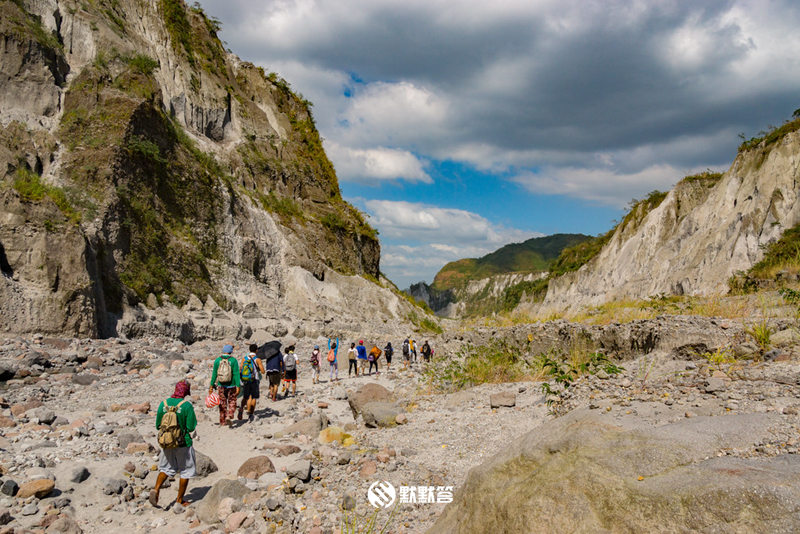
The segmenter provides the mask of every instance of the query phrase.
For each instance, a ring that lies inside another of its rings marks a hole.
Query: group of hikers
[[[206,404],[209,409],[218,405],[220,426],[232,427],[234,418],[242,420],[246,409],[249,422],[253,421],[257,401],[260,396],[260,381],[266,375],[269,385],[268,396],[275,402],[278,398],[278,390],[283,379],[283,396],[296,395],[297,376],[300,359],[295,353],[295,343],[287,343],[282,352],[280,343],[271,341],[260,348],[257,344],[250,344],[248,353],[239,361],[233,354],[235,346],[228,344],[223,346],[221,355],[214,360]],[[159,475],[148,499],[153,506],[158,506],[160,489],[169,477],[178,476],[178,493],[176,502],[183,506],[189,505],[184,499],[189,479],[196,476],[195,457],[191,435],[196,429],[197,421],[193,406],[186,399],[190,394],[190,383],[185,379],[176,383],[173,395],[159,404],[156,416],[156,425],[161,452],[158,463]],[[394,350],[390,341],[382,350],[375,344],[368,350],[363,339],[351,344],[348,353],[348,376],[372,375],[373,367],[376,375],[380,374],[378,362],[381,356],[385,357],[387,369],[391,369]],[[329,382],[338,381],[338,357],[339,339],[328,338],[326,355],[321,354],[319,345],[315,345],[308,360],[312,370],[312,383],[320,383],[320,370],[323,358],[328,362],[330,370]],[[417,346],[415,340],[406,337],[401,348],[405,369],[417,361]],[[431,361],[434,351],[426,340],[420,349],[424,361]],[[242,398],[237,410],[237,399],[241,392]]]

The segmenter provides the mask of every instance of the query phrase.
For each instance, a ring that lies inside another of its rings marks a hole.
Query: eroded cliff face
[[[798,182],[800,178],[800,132],[792,132],[773,144],[763,144],[740,153],[729,170],[711,187],[701,182],[681,182],[670,192],[659,206],[651,211],[636,225],[619,228],[599,254],[579,270],[551,280],[542,308],[559,310],[597,304],[623,298],[642,299],[658,294],[697,295],[725,294],[728,290],[727,281],[735,272],[748,269],[763,257],[763,246],[779,238],[784,231],[800,223],[800,203],[798,199]],[[539,308],[539,304],[523,303],[522,308]]]
[[[163,332],[189,339],[247,335],[260,329],[281,333],[299,320],[308,319],[321,332],[347,313],[345,326],[406,317],[409,305],[378,284],[380,247],[375,232],[357,210],[342,200],[335,172],[324,151],[308,105],[282,79],[228,53],[217,37],[217,23],[179,0],[100,0],[90,3],[67,0],[0,0],[0,186],[0,308],[0,331],[60,333],[85,337]]]

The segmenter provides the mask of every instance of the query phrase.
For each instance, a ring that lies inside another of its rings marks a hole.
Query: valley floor
[[[529,432],[564,414],[582,410],[602,415],[609,425],[655,427],[695,417],[698,421],[752,412],[770,417],[767,431],[751,435],[747,444],[717,454],[745,458],[797,454],[800,449],[800,362],[793,341],[765,362],[712,363],[696,355],[658,349],[621,363],[626,369],[617,376],[584,376],[550,406],[537,383],[485,384],[448,394],[432,393],[419,364],[412,370],[403,370],[396,357],[392,370],[376,376],[350,377],[340,365],[340,380],[312,385],[304,342],[298,345],[301,362],[297,396],[275,401],[268,400],[264,383],[255,422],[237,422],[233,429],[219,427],[217,409],[206,409],[203,402],[218,343],[203,342],[188,346],[167,339],[111,340],[62,340],[12,337],[0,342],[0,375],[5,374],[0,422],[2,532],[161,532],[340,532],[344,521],[390,523],[387,532],[426,532],[443,512],[444,503],[408,503],[404,487],[424,498],[430,486],[438,497],[449,485],[458,493],[472,468],[502,452]],[[217,465],[217,470],[190,482],[187,509],[169,505],[176,485],[161,492],[161,508],[154,508],[146,501],[156,475],[155,408],[171,394],[176,380],[189,376],[199,423],[195,448]],[[347,404],[361,386],[374,383],[388,388],[407,422],[386,428],[367,428]],[[396,508],[376,511],[368,502],[368,490],[375,481],[388,481],[398,490]],[[39,478],[55,479],[55,490],[41,499],[11,496],[11,480],[20,485]],[[257,478],[238,478],[237,471],[247,459],[267,455],[277,473],[256,473]],[[327,444],[319,429],[327,423],[330,431],[351,434],[354,444],[343,448],[337,440]],[[221,479],[239,480],[248,491],[218,495],[215,486]],[[310,478],[303,482],[290,476],[305,459],[311,464]],[[506,392],[504,406],[491,408],[490,396]],[[76,472],[81,467],[88,469],[89,477],[82,482]],[[444,347],[437,357],[452,357]]]

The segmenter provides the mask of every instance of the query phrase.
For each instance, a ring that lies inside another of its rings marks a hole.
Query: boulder
[[[388,402],[371,402],[361,406],[361,414],[366,426],[371,428],[382,427],[392,427],[397,425],[397,417],[401,411],[395,404]]]
[[[348,396],[348,402],[353,413],[354,420],[361,414],[362,408],[365,404],[375,402],[394,402],[395,398],[392,392],[379,384],[369,383],[364,385],[354,393]]]
[[[778,416],[758,414],[692,418],[654,428],[649,427],[632,417],[612,421],[594,411],[576,410],[525,435],[489,461],[472,469],[463,485],[429,532],[469,533],[478,532],[786,532],[800,531],[800,458],[793,454],[767,458],[717,457],[720,449],[746,449],[765,437]]]
[[[19,487],[17,483],[11,479],[5,479],[0,487],[0,493],[12,497],[16,495],[18,491]]]
[[[218,471],[218,467],[212,459],[208,456],[195,449],[195,460],[196,472],[198,477],[204,477],[210,474]]]
[[[315,439],[318,436],[320,431],[328,426],[328,418],[323,414],[318,414],[313,416],[303,419],[287,427],[282,431],[276,434],[277,437],[294,433],[304,434]]]
[[[306,483],[310,478],[312,466],[310,461],[302,459],[295,462],[286,468],[286,472],[287,476],[296,478]]]
[[[41,424],[51,425],[56,419],[56,414],[51,410],[44,407],[39,407],[32,411],[33,416],[37,418]]]
[[[257,479],[262,475],[269,472],[275,472],[275,468],[269,457],[263,455],[250,458],[243,463],[239,468],[237,472],[237,476],[246,478]]]
[[[493,409],[501,407],[514,407],[516,403],[516,393],[506,391],[490,395],[490,407]]]
[[[127,448],[129,444],[134,443],[144,443],[145,441],[143,437],[137,432],[122,432],[117,437],[118,446],[123,450]]]
[[[328,444],[336,441],[341,444],[345,438],[350,436],[340,427],[336,426],[330,426],[320,431],[318,438],[318,442],[321,444]]]
[[[61,514],[46,528],[45,533],[48,534],[82,534],[83,531],[74,519],[66,515]]]
[[[87,467],[83,466],[76,466],[71,469],[69,476],[69,481],[73,483],[80,483],[88,479],[91,474]]]
[[[46,478],[26,482],[21,485],[17,493],[17,498],[24,499],[33,496],[39,499],[43,498],[52,492],[55,487],[54,481]]]
[[[777,347],[785,347],[800,344],[800,331],[794,328],[789,328],[770,335],[770,345]]]
[[[243,497],[250,493],[251,490],[236,480],[223,479],[216,482],[202,500],[197,507],[196,512],[198,519],[209,524],[213,524],[219,521],[217,514],[219,505],[224,498],[231,498],[237,501],[241,501]]]

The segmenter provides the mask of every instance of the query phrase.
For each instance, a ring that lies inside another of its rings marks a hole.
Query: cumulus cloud
[[[796,89],[800,80],[800,6],[789,0],[710,0],[703,2],[630,2],[626,0],[514,1],[489,4],[475,0],[388,0],[383,2],[290,0],[256,3],[247,0],[203,1],[208,11],[224,21],[222,35],[237,53],[281,74],[313,101],[322,135],[336,147],[340,179],[364,182],[390,179],[429,180],[423,165],[412,160],[456,160],[517,176],[547,168],[551,179],[571,179],[583,168],[583,187],[548,188],[554,192],[608,200],[608,180],[635,187],[635,195],[651,183],[631,184],[628,176],[674,167],[673,183],[685,169],[722,165],[733,157],[739,131],[749,135],[788,116],[798,106]]]
[[[347,177],[352,181],[365,181],[402,179],[408,181],[416,181],[430,183],[432,179],[424,169],[424,163],[409,151],[385,148],[363,149],[356,149],[345,147],[333,142],[326,142],[325,147],[339,174]]]
[[[498,225],[475,213],[464,210],[443,208],[420,203],[382,200],[366,200],[364,205],[372,223],[379,231],[383,240],[381,263],[383,270],[397,283],[405,286],[420,280],[431,280],[442,266],[451,261],[468,257],[480,257],[508,243],[523,241],[543,234],[523,231]]]

